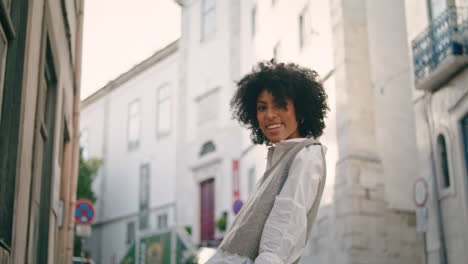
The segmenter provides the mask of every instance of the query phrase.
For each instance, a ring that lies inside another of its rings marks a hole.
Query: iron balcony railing
[[[468,7],[460,7],[450,6],[440,15],[433,20],[430,24],[417,38],[412,41],[412,45],[415,81],[417,83],[425,79],[440,65],[451,55],[458,56],[468,54]]]

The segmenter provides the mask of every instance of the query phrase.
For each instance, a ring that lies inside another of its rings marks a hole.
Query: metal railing
[[[463,55],[468,54],[468,7],[462,7],[450,6],[440,15],[433,20],[427,28],[412,41],[413,58],[415,79],[416,83],[426,78],[442,63],[446,60],[449,55]]]

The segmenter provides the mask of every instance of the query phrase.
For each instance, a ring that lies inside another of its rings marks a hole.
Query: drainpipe
[[[440,246],[439,250],[440,264],[447,264],[447,252],[445,239],[445,235],[443,223],[442,213],[440,204],[439,191],[439,186],[437,177],[436,164],[434,155],[433,144],[432,146],[433,135],[431,127],[433,126],[434,122],[430,111],[432,108],[432,94],[428,93],[430,94],[425,95],[425,104],[424,102],[425,109],[424,113],[429,135],[430,143],[430,151],[431,163],[433,186],[433,192],[436,200],[435,205],[437,220],[438,231]]]

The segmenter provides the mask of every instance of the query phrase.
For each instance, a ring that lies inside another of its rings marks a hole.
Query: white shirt
[[[248,258],[228,253],[218,248],[216,253],[207,263],[212,264],[288,264],[294,262],[301,255],[306,244],[307,220],[307,214],[317,196],[319,184],[323,176],[323,165],[321,147],[316,145],[311,145],[298,152],[290,168],[288,177],[280,193],[276,198],[274,205],[268,218],[265,224],[260,243],[259,255],[253,262]],[[288,148],[286,144],[301,142],[306,138],[296,138],[294,139],[286,140],[276,143],[272,156],[267,165],[267,169],[277,162],[277,161]]]

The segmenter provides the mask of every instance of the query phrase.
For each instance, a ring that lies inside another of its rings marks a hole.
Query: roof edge
[[[157,51],[152,55],[146,59],[134,66],[129,70],[121,74],[117,77],[109,82],[104,86],[85,98],[86,99],[81,100],[81,109],[91,104],[104,96],[114,89],[120,86],[135,76],[146,70],[155,64],[167,58],[178,50],[178,46],[179,38],[163,48]]]

